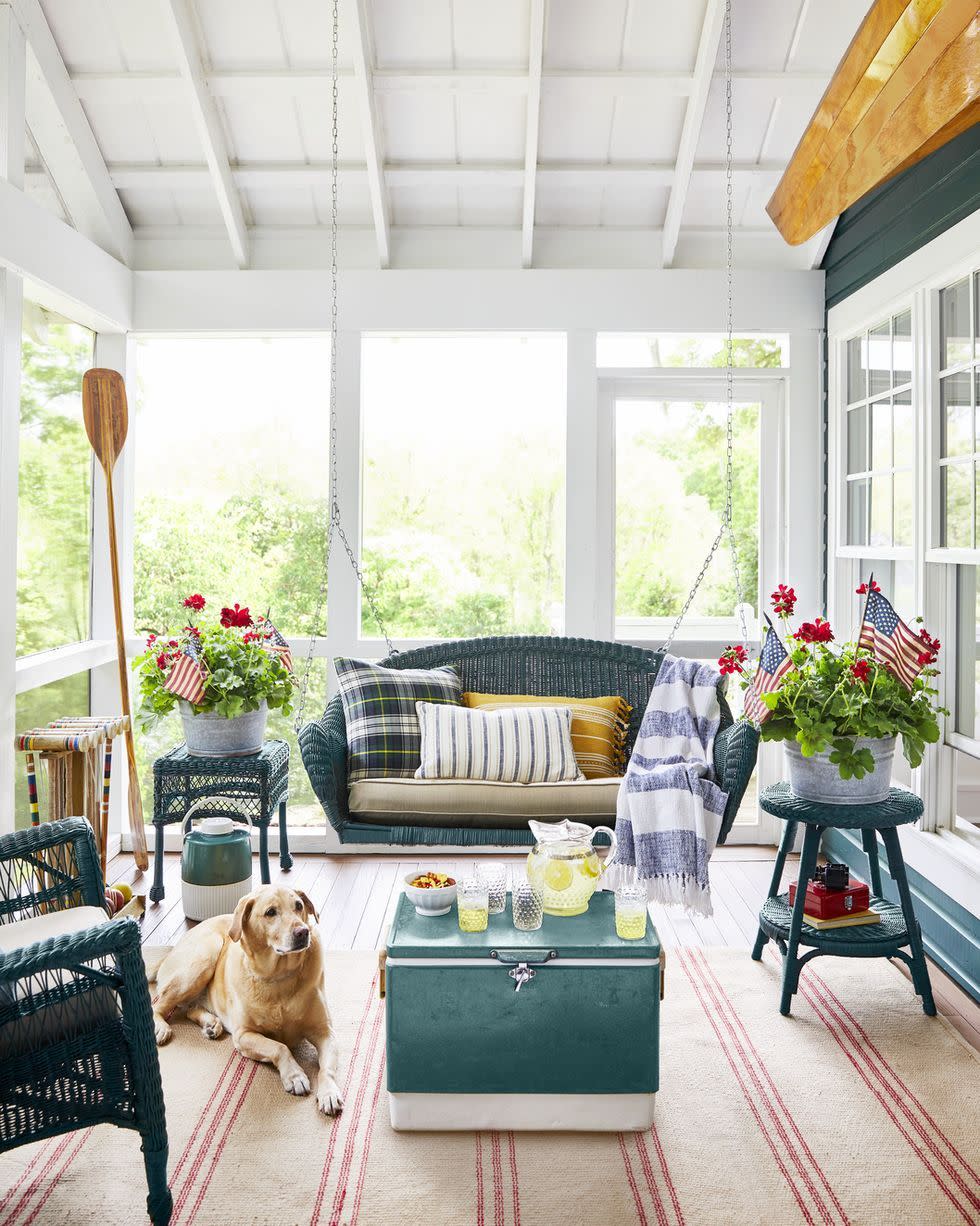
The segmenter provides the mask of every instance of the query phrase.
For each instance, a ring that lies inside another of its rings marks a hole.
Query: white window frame
[[[980,550],[940,548],[940,483],[938,479],[940,448],[939,394],[940,346],[939,291],[980,267],[980,211],[957,224],[830,310],[828,317],[828,535],[832,553],[828,567],[828,604],[832,616],[850,633],[854,627],[853,589],[866,575],[858,575],[859,558],[913,562],[915,610],[899,610],[909,616],[921,612],[927,626],[945,644],[937,682],[941,704],[953,710],[955,699],[956,564],[980,565]],[[909,307],[912,311],[914,440],[914,519],[912,548],[890,549],[844,545],[846,455],[843,425],[846,412],[846,340]],[[980,744],[953,731],[955,714],[947,722],[940,745],[928,747],[922,764],[913,774],[912,786],[925,800],[925,812],[918,828],[904,828],[900,833],[907,862],[974,914],[980,914],[980,849],[956,831],[954,748],[980,756]]]

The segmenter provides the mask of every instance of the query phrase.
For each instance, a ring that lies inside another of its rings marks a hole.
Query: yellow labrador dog
[[[161,963],[156,972],[157,993],[153,1004],[157,1044],[164,1045],[173,1035],[167,1017],[179,1007],[213,1040],[230,1031],[236,1050],[250,1059],[275,1065],[286,1092],[303,1096],[310,1092],[310,1081],[290,1051],[304,1039],[315,1045],[320,1063],[315,1094],[319,1110],[330,1116],[342,1110],[342,1096],[336,1080],[338,1052],[325,995],[323,962],[314,908],[304,892],[264,885],[240,900],[234,913],[206,920],[187,933]]]

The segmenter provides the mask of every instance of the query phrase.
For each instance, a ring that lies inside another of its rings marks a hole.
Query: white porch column
[[[596,332],[589,330],[572,330],[567,333],[566,385],[565,562],[565,635],[612,639],[613,626],[605,625],[600,612],[601,593],[600,542],[599,524],[605,518],[599,503],[599,473],[598,440],[609,434],[599,429],[598,387],[596,373]]]

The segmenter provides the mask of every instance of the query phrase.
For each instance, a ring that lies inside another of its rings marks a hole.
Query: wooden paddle
[[[84,424],[91,445],[105,475],[110,560],[122,714],[130,716],[128,672],[121,601],[112,474],[117,459],[126,440],[128,429],[128,410],[124,379],[116,370],[93,368],[84,373],[82,391]],[[147,869],[148,861],[140,787],[136,762],[132,718],[125,732],[129,775],[129,813],[135,861],[140,870]]]

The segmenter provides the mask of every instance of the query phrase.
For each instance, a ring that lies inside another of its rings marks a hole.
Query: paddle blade
[[[82,386],[83,418],[87,436],[96,455],[105,470],[110,473],[125,442],[128,430],[128,408],[124,380],[118,371],[102,368],[93,368],[84,373]]]

